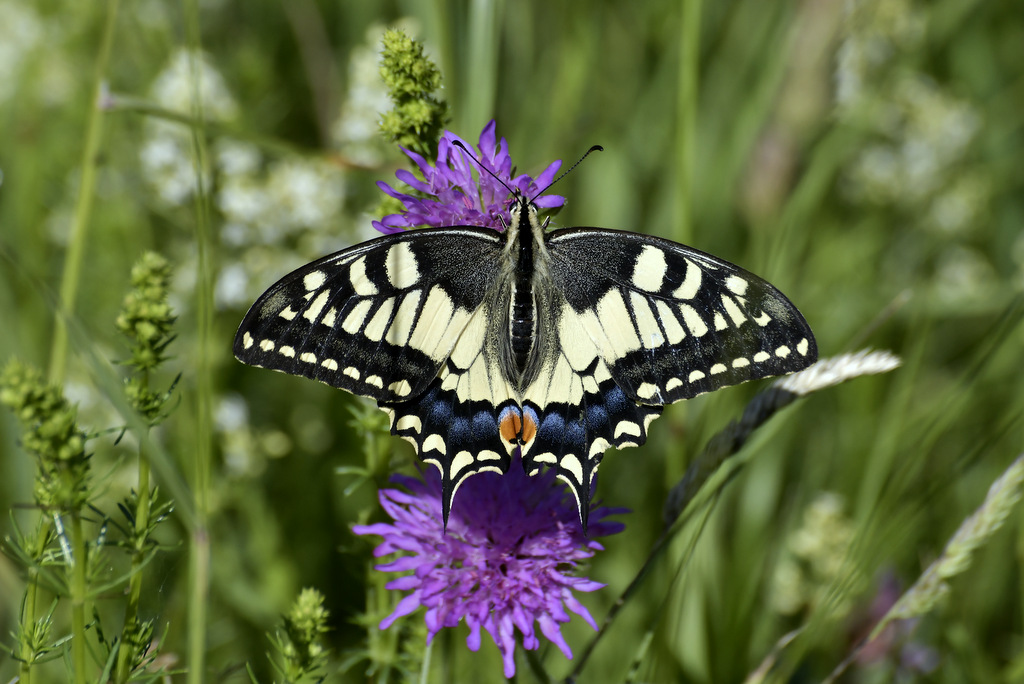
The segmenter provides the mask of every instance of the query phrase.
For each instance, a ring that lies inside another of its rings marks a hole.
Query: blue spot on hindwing
[[[560,413],[552,412],[546,414],[543,419],[543,422],[539,423],[538,434],[538,439],[542,440],[546,442],[558,443],[562,442],[563,435],[565,431],[565,423],[564,418]]]
[[[599,432],[608,427],[609,423],[608,412],[604,405],[599,404],[588,406],[586,410],[586,421],[591,430],[595,432]]]
[[[633,413],[636,409],[636,403],[630,400],[618,385],[613,385],[603,395],[608,414],[615,415]]]
[[[485,441],[493,437],[497,432],[498,428],[498,424],[492,412],[484,410],[485,411],[479,411],[473,416],[472,421],[471,430],[475,440]]]
[[[528,422],[532,421],[533,425],[540,425],[540,420],[536,411],[533,407],[527,404],[523,406],[524,422]]]
[[[472,429],[470,420],[466,418],[456,418],[451,424],[448,435],[448,442],[455,445],[470,444],[472,443],[471,433]]]

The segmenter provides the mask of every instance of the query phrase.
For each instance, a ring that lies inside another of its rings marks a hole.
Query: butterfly
[[[234,341],[234,355],[244,363],[311,378],[374,400],[390,417],[390,431],[412,443],[421,459],[441,471],[442,513],[445,524],[458,486],[472,475],[487,471],[506,472],[517,449],[529,475],[549,466],[573,491],[585,531],[593,480],[605,451],[644,444],[650,425],[665,405],[746,381],[801,370],[817,360],[817,342],[797,307],[768,282],[726,261],[684,245],[638,233],[596,228],[548,229],[530,200],[517,192],[506,230],[468,226],[421,229],[382,236],[314,261],[285,276],[258,298],[242,321]]]

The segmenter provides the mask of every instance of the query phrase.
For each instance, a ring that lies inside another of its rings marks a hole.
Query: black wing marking
[[[380,237],[313,262],[282,278],[259,298],[242,321],[234,341],[234,353],[241,362],[310,378],[383,402],[402,402],[422,394],[434,379],[496,279],[504,240],[492,229],[464,227],[420,230]]]

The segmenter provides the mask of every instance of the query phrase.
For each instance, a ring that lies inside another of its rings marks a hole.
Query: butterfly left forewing
[[[244,318],[234,339],[235,356],[246,363],[307,377],[383,402],[405,401],[422,393],[437,374],[492,285],[501,255],[502,242],[495,231],[473,228],[414,231],[381,237],[306,265],[281,279],[259,298]]]

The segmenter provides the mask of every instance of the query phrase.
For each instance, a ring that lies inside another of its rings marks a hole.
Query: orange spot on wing
[[[503,411],[499,419],[499,432],[502,439],[507,443],[517,443],[522,430],[522,416],[517,408],[509,407]]]
[[[523,426],[521,434],[521,439],[523,444],[531,444],[535,437],[537,432],[537,424],[534,415],[530,412],[525,412],[523,418]]]

